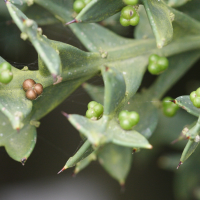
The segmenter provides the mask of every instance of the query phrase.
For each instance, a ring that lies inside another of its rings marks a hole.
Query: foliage
[[[131,167],[132,159],[131,152],[142,148],[151,149],[152,147],[148,140],[154,132],[159,121],[159,112],[162,108],[160,101],[168,90],[181,78],[200,57],[200,21],[199,12],[200,4],[198,0],[187,1],[183,0],[139,0],[139,6],[130,7],[129,11],[121,16],[114,17],[113,15],[127,8],[124,0],[94,0],[86,2],[83,9],[77,9],[78,14],[73,11],[74,1],[70,0],[65,1],[61,0],[11,0],[5,2],[12,19],[21,32],[21,39],[30,41],[38,53],[38,70],[33,71],[25,69],[21,70],[11,66],[13,78],[9,83],[0,85],[0,146],[4,146],[11,158],[24,164],[34,148],[37,136],[36,129],[39,120],[57,106],[82,84],[84,88],[95,102],[100,106],[98,116],[87,117],[76,114],[62,113],[81,134],[85,141],[75,155],[68,159],[61,172],[70,167],[76,166],[75,173],[79,172],[87,166],[92,161],[97,159],[109,174],[123,185]],[[70,28],[74,34],[82,43],[88,51],[84,51],[65,43],[48,39],[37,26],[56,23],[70,24]],[[135,39],[125,38],[96,23],[113,16],[116,25],[116,19],[125,18],[131,19],[130,11],[135,12],[134,16],[140,16],[140,21],[134,32]],[[189,139],[180,159],[179,166],[194,152],[200,141],[200,121],[199,119],[182,132],[181,139]],[[22,87],[23,83],[27,79],[32,79],[43,86],[43,93],[34,100],[27,99],[26,94]],[[143,91],[138,91],[147,69],[154,64],[159,67],[154,74],[159,74],[154,83],[147,89]],[[199,117],[200,111],[192,103],[189,96],[182,96],[176,98],[173,102],[193,115]],[[120,125],[118,117],[122,110],[138,113],[137,123],[124,128]],[[83,82],[100,73],[104,82],[104,87],[91,85]],[[171,103],[164,102],[163,106],[165,115],[172,116],[177,112],[177,106]],[[190,196],[179,192],[178,197],[189,200]],[[156,65],[149,57],[156,54]],[[0,64],[5,63],[4,59],[0,56]],[[193,177],[197,173],[187,172]],[[179,179],[188,179],[179,175]],[[193,190],[191,188],[187,188],[183,191]],[[172,113],[166,113],[172,108]],[[196,172],[200,168],[194,167]]]

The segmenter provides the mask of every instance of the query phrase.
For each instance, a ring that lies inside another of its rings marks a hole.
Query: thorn
[[[153,149],[153,146],[150,144],[146,146],[146,148],[151,149]]]
[[[77,23],[79,22],[75,19],[73,19],[73,20],[65,24],[65,25],[69,25],[73,23]]]
[[[124,193],[125,191],[125,182],[123,181],[124,182],[120,182],[121,189],[121,193]]]
[[[74,178],[76,177],[76,173],[74,171],[71,176]]]
[[[132,154],[134,154],[137,150],[138,149],[133,148]]]
[[[87,83],[83,83],[82,86],[84,88],[86,84]]]
[[[180,161],[177,167],[178,170],[179,168],[183,163]]]
[[[56,174],[59,174],[68,168],[65,166]]]
[[[54,83],[57,81],[57,75],[53,74],[52,75]]]
[[[18,133],[20,132],[20,128],[19,127],[17,128],[16,129]]]
[[[168,101],[172,102],[176,104],[176,100],[170,100]]]
[[[64,116],[68,119],[69,117],[69,115],[63,111],[61,112],[63,115]]]
[[[22,160],[21,158],[21,163],[24,167],[26,160],[27,162],[27,158],[23,158]]]
[[[172,145],[178,142],[179,141],[179,137],[178,139],[176,139],[170,143]]]

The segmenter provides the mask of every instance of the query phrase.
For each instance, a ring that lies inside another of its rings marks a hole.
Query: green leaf
[[[126,5],[123,1],[123,0],[93,0],[85,6],[81,12],[77,15],[76,20],[76,21],[81,22],[98,22],[103,20],[113,15],[118,12]]]
[[[105,86],[104,105],[104,115],[112,115],[113,113],[119,105],[124,97],[126,91],[126,87],[125,82],[123,76],[119,71],[114,68],[106,67],[107,68],[102,68],[102,73],[104,81]]]
[[[93,149],[90,142],[87,139],[85,142],[75,154],[75,155],[69,158],[65,165],[59,173],[58,171],[58,174],[65,170],[66,169],[74,166],[82,160],[89,156],[94,150]]]
[[[189,1],[187,0],[164,0],[167,2],[168,6],[174,7],[178,7],[183,5],[187,3]]]
[[[180,160],[181,164],[185,162],[191,155],[195,150],[197,147],[199,143],[200,142],[196,142],[193,140],[189,140],[185,147]]]
[[[150,23],[156,39],[158,49],[159,48],[161,48],[171,42],[173,37],[173,32],[172,21],[170,17],[170,11],[166,5],[163,1],[151,0],[142,0],[143,3],[147,13]]]
[[[92,153],[88,156],[76,164],[75,171],[74,169],[74,174],[77,174],[78,173],[88,166],[92,161],[96,160],[96,153],[94,152]]]
[[[112,134],[110,132],[110,135],[106,135],[106,129],[105,131],[108,121],[107,117],[105,116],[100,119],[101,120],[94,121],[82,116],[74,114],[70,114],[69,116],[68,114],[68,119],[73,126],[80,132],[85,135],[90,142],[96,147],[100,145],[110,141],[111,139]]]
[[[95,86],[88,83],[84,83],[83,85],[82,83],[82,86],[93,100],[103,105],[104,103],[104,87],[100,86]]]
[[[190,96],[188,95],[186,96],[181,96],[176,98],[175,100],[175,104],[176,104],[185,110],[189,113],[197,117],[199,117],[200,113],[200,109],[194,106],[190,99]]]
[[[6,150],[10,157],[17,161],[22,162],[23,160],[25,161],[30,155],[35,145],[36,141],[36,128],[27,124],[19,131],[13,129],[8,120],[6,116],[1,113],[0,114],[0,146],[4,146]]]
[[[33,5],[32,6],[27,8],[24,13],[28,18],[33,20],[40,26],[53,24],[61,22],[56,18],[55,17],[55,16],[45,9],[38,5],[35,4]]]
[[[134,35],[136,39],[142,39],[155,38],[154,35],[154,34],[151,27],[149,22],[148,17],[145,10],[143,5],[140,5],[139,8],[140,23],[135,27]]]
[[[28,37],[46,65],[51,73],[55,76],[56,75],[60,75],[62,71],[60,63],[60,59],[58,54],[50,45],[50,44],[47,39],[43,38],[45,37],[41,35],[38,32],[38,27],[36,23],[32,20],[28,19],[20,10],[9,2],[6,3],[6,4],[9,11],[13,19],[21,31],[24,36],[20,35],[23,39],[23,36],[25,40],[27,36]]]
[[[52,13],[53,13],[56,18],[65,23],[73,19],[72,14],[73,16],[73,5],[74,1],[72,0],[65,0],[67,1],[59,0],[34,0],[34,2],[48,10]]]
[[[198,0],[194,0],[190,1],[187,1],[187,4],[184,5],[178,8],[178,10],[200,21],[200,17],[199,13],[200,9],[200,1]]]
[[[130,170],[132,161],[132,152],[131,154],[132,149],[120,146],[113,144],[107,144],[100,150],[98,154],[98,158],[100,163],[108,173],[122,185],[124,185],[125,181],[126,178]]]
[[[123,130],[120,126],[116,121],[112,120],[109,124],[107,131],[106,129],[107,134],[109,134],[113,133],[112,140],[112,142],[118,145],[125,146],[125,147],[140,148],[144,148],[151,149],[152,147],[152,145],[150,145],[147,139],[142,135],[136,131],[134,130],[127,131]]]

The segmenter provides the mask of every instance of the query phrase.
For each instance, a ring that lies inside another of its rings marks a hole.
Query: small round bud
[[[130,19],[134,17],[137,13],[135,9],[131,6],[127,6],[123,8],[121,12],[121,17],[125,18],[126,19]]]
[[[134,111],[133,111],[129,113],[129,118],[133,125],[133,126],[139,123],[140,117],[138,113]]]
[[[134,17],[130,19],[130,25],[135,26],[139,23],[140,18],[139,15],[138,15],[134,16]]]
[[[196,97],[197,97],[196,92],[197,91],[192,91],[194,92],[191,92],[190,96],[190,100],[193,102]]]
[[[31,88],[36,84],[34,80],[32,79],[26,79],[23,83],[23,87],[24,91],[26,91]]]
[[[35,92],[36,92],[38,96],[42,94],[43,90],[43,86],[39,83],[38,83],[34,85],[33,88]]]
[[[5,71],[3,70],[7,70],[11,71],[11,66],[8,62],[4,62],[0,64],[0,72]]]
[[[120,17],[120,23],[122,26],[126,26],[125,27],[130,25],[130,21],[122,17]]]
[[[31,88],[32,89],[30,89],[26,91],[26,95],[27,99],[31,100],[35,100],[37,97],[38,96],[35,91]]]
[[[159,58],[157,63],[161,71],[163,71],[168,68],[169,64],[169,62],[167,58],[165,57],[161,57]]]
[[[196,91],[196,96],[199,97],[200,97],[200,89],[199,87]]]
[[[88,103],[88,109],[93,109],[98,103],[96,101],[92,101]]]
[[[158,55],[154,54],[152,54],[149,58],[149,63],[156,63],[158,61],[159,57]]]
[[[84,2],[80,0],[76,0],[73,5],[73,7],[74,11],[78,13],[85,7],[85,3]]]
[[[158,65],[154,63],[150,63],[148,66],[148,71],[153,75],[158,75],[160,72],[160,70],[159,67],[157,66]]]
[[[124,110],[120,112],[118,118],[119,118],[119,122],[120,121],[127,118],[129,114],[130,113],[126,110]]]
[[[193,101],[193,105],[198,108],[200,108],[200,97],[196,97]]]
[[[134,5],[138,4],[138,0],[124,0],[124,3],[128,5]]]
[[[5,70],[1,72],[0,75],[0,82],[6,84],[7,84],[13,79],[13,75],[11,71],[9,70]]]

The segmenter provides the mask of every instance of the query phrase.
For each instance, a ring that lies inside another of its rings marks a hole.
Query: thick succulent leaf
[[[13,72],[14,76],[13,80],[8,84],[7,85],[1,84],[0,91],[0,110],[7,116],[11,123],[13,128],[18,130],[23,127],[23,121],[31,111],[32,107],[32,102],[26,99],[24,93],[24,92],[20,87],[16,87],[16,83],[18,81],[19,81],[16,76],[19,71],[20,70],[16,70],[17,69],[12,66],[11,71]],[[4,59],[0,57],[0,64],[4,62],[6,61]],[[14,86],[15,84],[15,87],[12,86]]]
[[[83,86],[83,87],[92,99],[97,102],[103,105],[104,103],[104,87],[100,86],[95,86],[88,83],[85,83],[81,85]]]
[[[177,10],[170,7],[169,8],[170,10],[175,16],[173,23],[174,33],[173,37],[174,39],[177,38],[177,39],[184,36],[193,35],[199,35],[200,27],[200,22],[189,16],[188,15],[181,12]],[[196,3],[195,5],[197,6]],[[186,5],[188,5],[187,3]]]
[[[135,38],[138,39],[142,39],[155,38],[151,26],[149,22],[148,17],[145,10],[143,5],[140,5],[139,8],[140,22],[136,27],[134,33]]]
[[[64,0],[66,1],[60,0],[34,0],[34,2],[38,4],[48,10],[55,15],[55,17],[63,22],[67,22],[73,19],[72,14],[73,16],[73,6],[74,0]]]
[[[119,105],[124,97],[126,91],[126,87],[124,79],[122,73],[121,73],[117,70],[114,68],[107,67],[103,67],[102,69],[102,73],[104,81],[105,88],[104,103],[104,115],[112,115],[113,113]]]
[[[110,141],[112,136],[112,133],[109,134],[111,135],[106,135],[106,128],[108,121],[108,117],[105,116],[100,119],[101,120],[94,121],[82,116],[74,114],[70,114],[68,117],[68,119],[75,128],[84,135],[85,135],[90,142],[96,147],[100,145]]]
[[[123,1],[124,0],[92,0],[91,2],[87,4],[85,8],[77,15],[76,20],[76,21],[81,22],[98,22],[103,20],[113,15],[118,12],[126,5]],[[102,12],[99,12],[100,11]]]
[[[134,130],[137,131],[147,138],[148,138],[151,136],[155,129],[157,125],[158,121],[158,114],[157,109],[154,105],[154,100],[155,102],[153,95],[147,91],[143,92],[145,93],[140,94],[138,93],[123,106],[125,106],[123,109],[131,111],[136,111],[140,116],[140,120],[138,124],[134,127]]]
[[[68,96],[79,86],[84,82],[96,74],[99,70],[98,68],[101,63],[101,58],[98,53],[87,53],[69,45],[63,43],[51,41],[51,45],[60,52],[60,55],[63,67],[63,71],[61,83],[53,85],[53,79],[47,70],[42,60],[39,60],[39,66],[40,70],[36,71],[27,71],[19,70],[13,67],[12,70],[14,77],[10,83],[6,85],[1,85],[0,96],[5,94],[5,98],[1,99],[2,102],[8,102],[8,100],[12,98],[11,94],[16,92],[19,93],[15,95],[14,103],[10,103],[10,109],[22,112],[26,118],[21,122],[25,124],[24,128],[29,126],[30,120],[38,120],[42,117],[49,112],[59,104]],[[43,85],[44,89],[42,96],[33,101],[25,99],[25,93],[22,88],[23,81],[28,78],[30,78]],[[31,135],[32,127],[26,133]],[[26,141],[27,146],[32,144]],[[33,104],[32,108],[26,105],[31,105]],[[5,61],[0,57],[1,62]],[[18,157],[13,159],[19,160]],[[3,134],[7,134],[10,132],[6,132]],[[18,145],[17,141],[15,145]],[[20,130],[20,134],[22,130]]]
[[[189,1],[187,0],[165,0],[165,1],[168,5],[169,6],[174,7],[178,7],[183,5],[187,3]]]
[[[184,5],[178,8],[179,11],[183,12],[192,17],[200,21],[200,14],[199,16],[200,8],[200,1],[198,0],[194,0],[190,1],[187,1],[187,4]]]
[[[200,141],[200,135],[199,137],[200,129],[200,116],[197,122],[191,129],[187,131],[186,136],[186,137],[190,139],[189,140],[184,149],[181,157],[180,162],[181,164],[187,160],[195,150],[197,147]]]
[[[175,100],[175,104],[176,104],[185,110],[189,113],[197,117],[199,117],[200,113],[200,109],[194,106],[190,99],[190,96],[188,95],[186,96],[181,96],[176,98]]]
[[[170,11],[166,5],[163,1],[153,0],[144,0],[142,1],[146,10],[150,23],[156,39],[158,49],[159,48],[161,48],[171,42],[171,41],[173,37],[173,32],[172,21],[170,17]]]
[[[193,140],[189,140],[184,149],[182,155],[180,159],[180,162],[183,163],[190,157],[197,147],[199,143],[200,142],[197,142]]]
[[[190,158],[189,162],[186,162],[182,169],[176,173],[175,174],[174,184],[174,188],[176,191],[175,196],[177,200],[181,199],[182,200],[188,200],[195,199],[199,199],[198,189],[200,184],[200,169],[199,152],[200,148],[197,148],[196,150],[197,152],[193,154]],[[186,183],[190,183],[191,184],[186,184]]]
[[[124,185],[125,181],[126,178],[130,170],[131,165],[132,161],[132,152],[131,154],[132,149],[120,146],[113,144],[107,144],[99,151],[98,156],[98,158],[100,163],[108,173],[122,185]]]
[[[148,62],[148,55],[143,55],[145,56],[138,56],[131,59],[129,59],[113,62],[108,64],[107,66],[111,67],[115,68],[114,67],[122,73],[126,84],[126,98],[128,99],[132,97],[136,92],[140,86],[144,73],[145,73]]]
[[[27,36],[32,43],[35,48],[42,59],[45,63],[52,75],[60,75],[62,71],[60,59],[58,53],[52,48],[48,42],[48,40],[45,40],[43,36],[38,33],[38,28],[37,24],[33,21],[29,19],[16,7],[9,2],[6,3],[8,4],[6,4],[11,15],[13,19],[21,31],[25,36],[26,37]]]
[[[107,131],[106,129],[107,134],[113,134],[112,138],[112,142],[118,145],[125,146],[125,147],[140,148],[145,148],[150,149],[152,148],[152,144],[151,146],[148,141],[144,136],[137,132],[138,131],[132,130],[126,131],[121,128],[119,124],[119,123],[116,122],[116,120],[111,120],[109,124]]]
[[[60,22],[56,17],[55,19],[55,16],[45,9],[38,5],[35,4],[33,5],[32,6],[27,8],[24,13],[28,18],[33,20],[40,26],[54,24]]]
[[[75,171],[74,169],[74,174],[77,174],[78,173],[88,166],[92,161],[96,160],[96,152],[91,153],[89,156],[88,156],[76,164]]]
[[[72,167],[76,165],[81,161],[86,158],[90,155],[91,155],[92,152],[94,152],[94,149],[93,149],[91,144],[89,140],[86,140],[82,146],[80,148],[75,154],[74,156],[70,157],[63,168],[60,172],[61,172],[66,169]]]
[[[36,129],[35,127],[28,124],[27,124],[19,131],[13,129],[8,120],[6,116],[1,113],[0,114],[0,146],[4,146],[6,150],[10,157],[17,161],[22,162],[24,159],[24,161],[28,158],[32,151],[35,145],[36,141]]]
[[[192,66],[199,58],[200,56],[200,51],[192,51],[188,52],[175,55],[169,58],[169,66],[167,70],[162,74],[160,75],[150,90],[151,90],[150,93],[152,93],[154,97],[159,99],[176,83]]]

